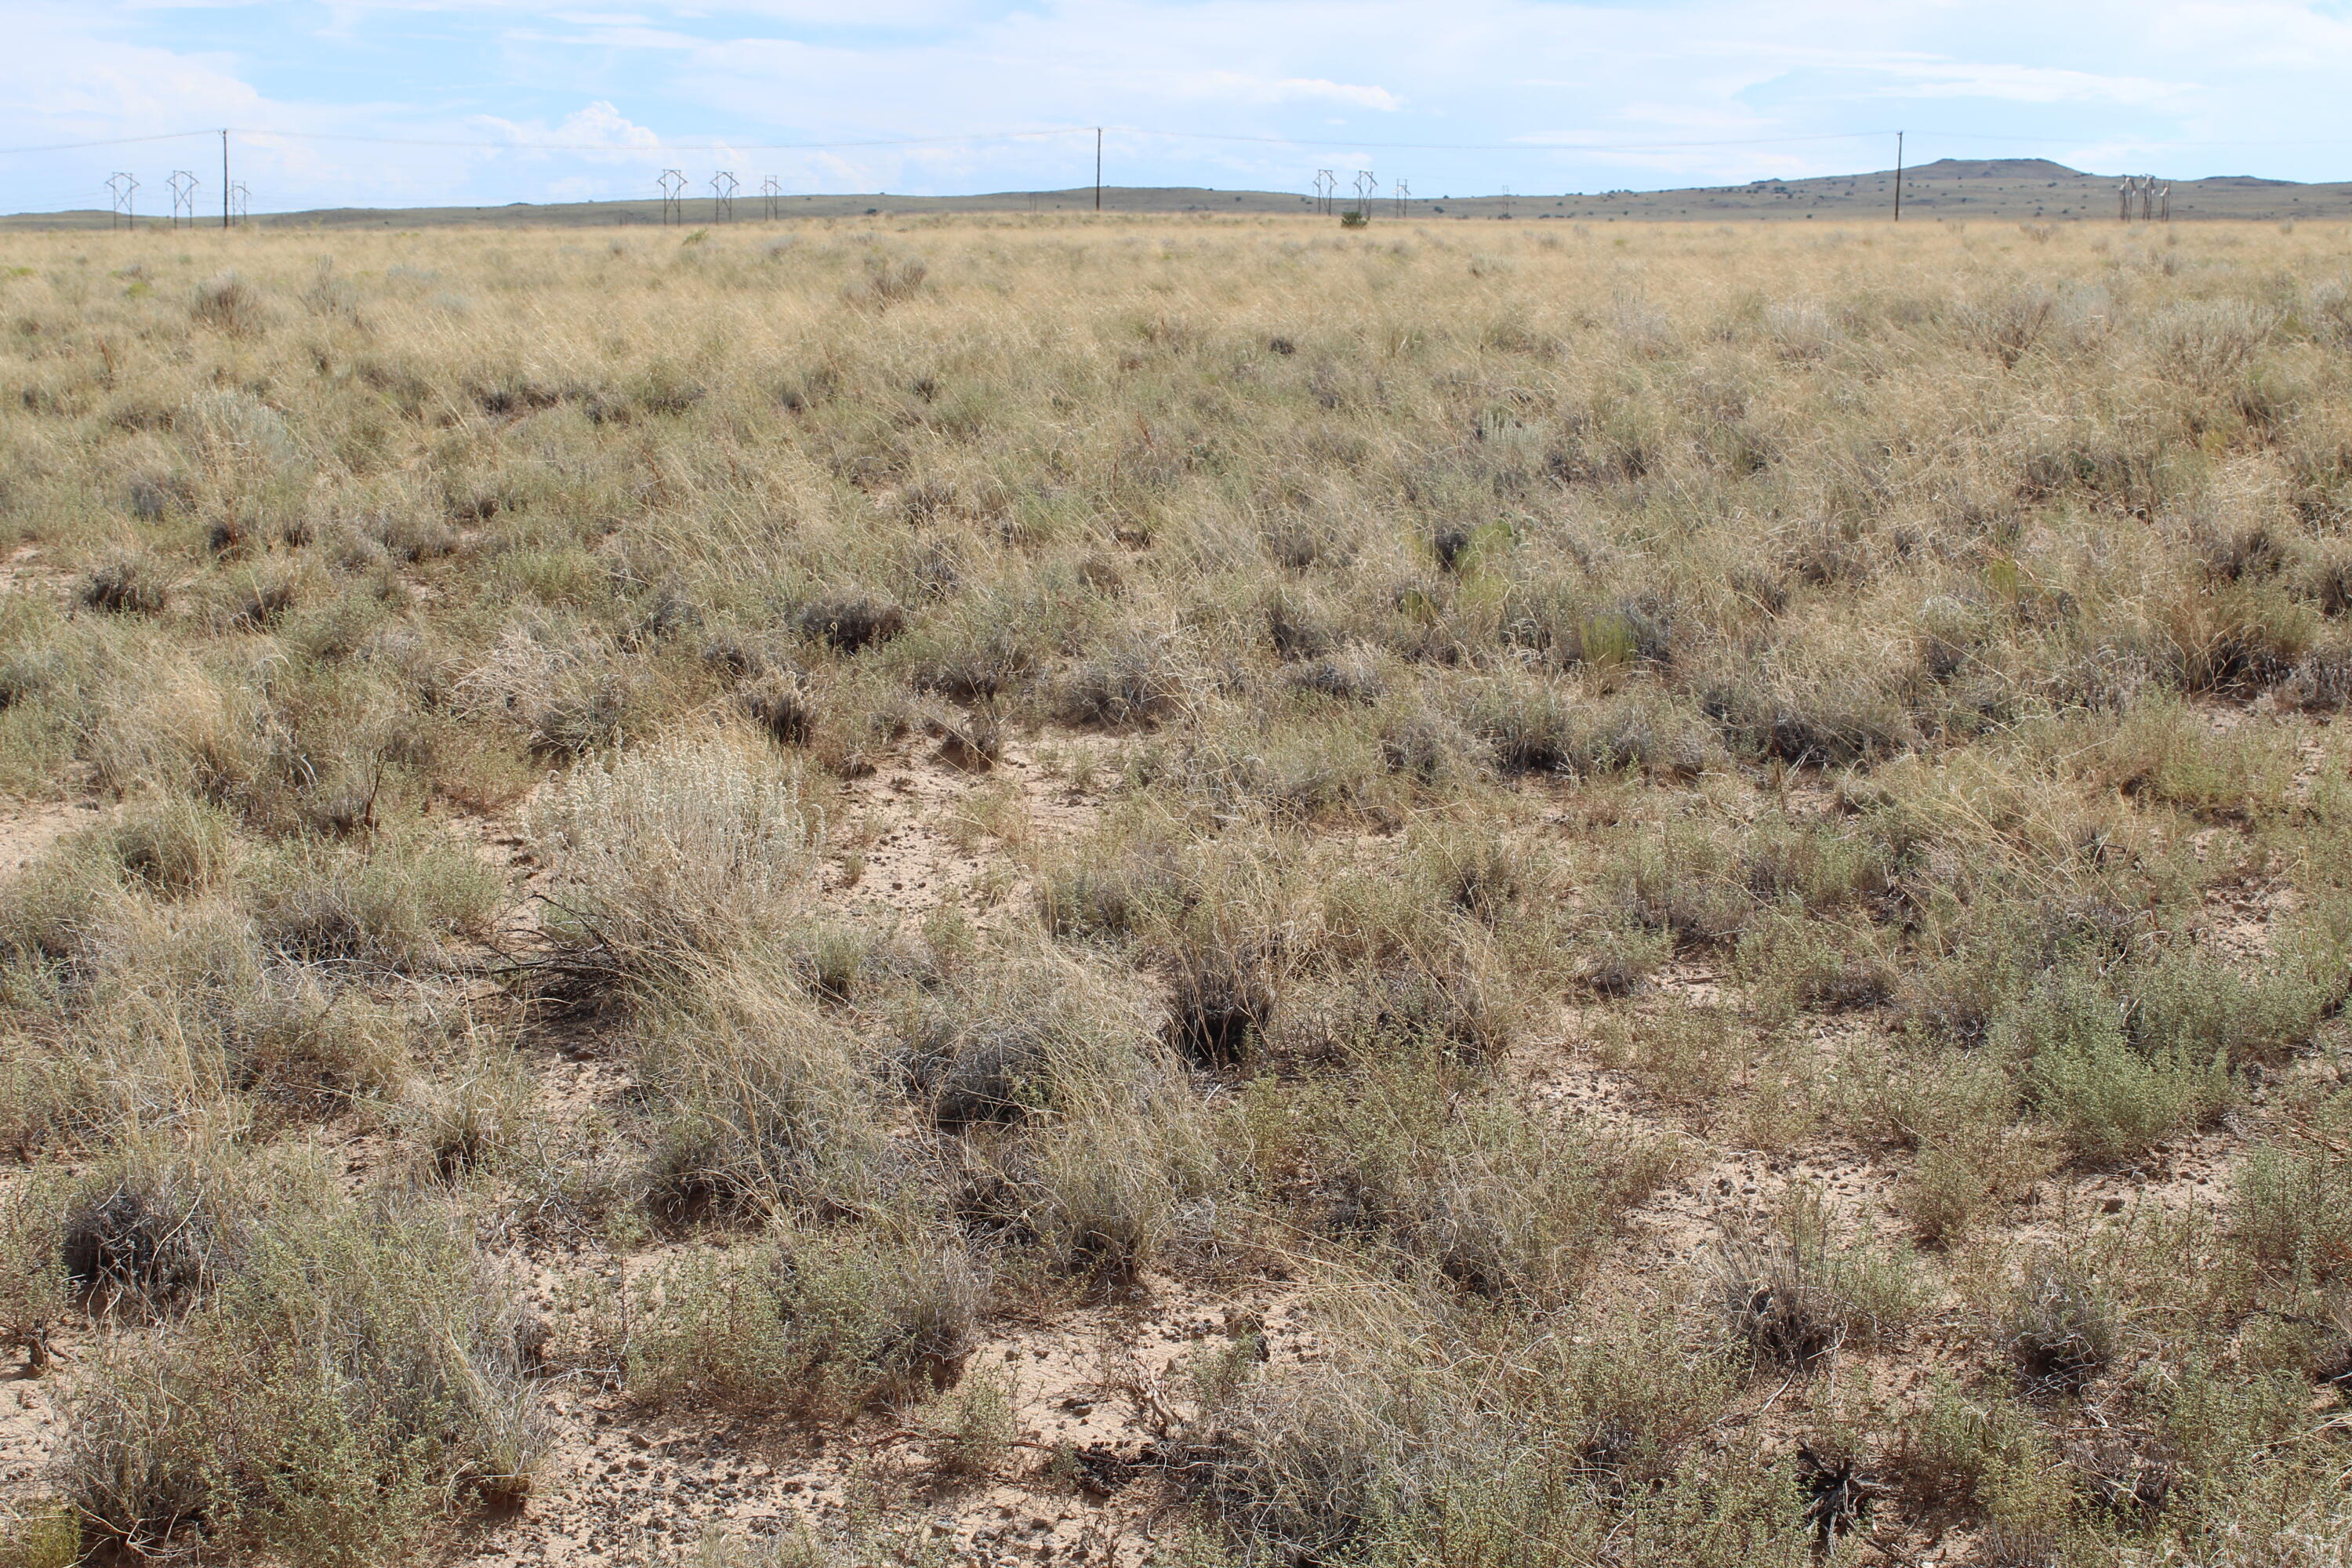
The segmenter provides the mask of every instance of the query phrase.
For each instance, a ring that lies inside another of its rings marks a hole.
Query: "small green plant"
[[[941,1434],[934,1445],[935,1462],[949,1474],[971,1477],[991,1475],[1003,1461],[1018,1435],[1015,1415],[1015,1389],[1009,1374],[996,1368],[982,1368],[964,1374],[951,1392],[943,1394],[924,1412],[919,1425]]]
[[[80,1527],[69,1504],[58,1501],[37,1500],[0,1508],[0,1568],[71,1568],[83,1558]]]

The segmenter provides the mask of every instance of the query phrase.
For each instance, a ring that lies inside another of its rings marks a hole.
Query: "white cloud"
[[[1924,99],[1979,98],[2038,104],[2073,103],[2147,106],[2186,103],[2199,89],[2192,85],[2080,71],[2002,64],[1977,65],[1948,63],[1907,67],[1908,81],[1888,84],[1877,89],[1879,97],[1906,96]]]
[[[621,150],[658,150],[662,144],[660,136],[649,128],[631,122],[609,101],[596,100],[552,125],[518,122],[491,116],[477,116],[470,121],[501,139],[519,144],[558,144]]]
[[[1403,100],[1381,87],[1303,78],[1266,79],[1220,70],[1181,79],[1170,84],[1174,94],[1182,98],[1268,105],[1306,102],[1335,103],[1383,111],[1394,111],[1403,107]]]

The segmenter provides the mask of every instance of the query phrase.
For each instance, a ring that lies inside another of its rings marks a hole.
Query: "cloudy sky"
[[[1110,182],[1305,190],[1320,166],[1408,179],[1416,195],[1654,187],[1886,167],[1897,126],[1909,131],[1911,157],[2044,155],[2098,172],[2249,173],[2311,181],[2352,177],[2352,0],[723,0],[694,6],[508,0],[5,0],[0,41],[0,211],[101,205],[110,171],[137,174],[143,211],[169,207],[163,180],[185,166],[217,201],[218,138],[28,151],[229,125],[256,211],[342,204],[494,203],[646,195],[662,167],[737,171],[748,193],[771,174],[788,191],[936,193],[1069,187],[1092,178],[1093,125],[1105,123]]]

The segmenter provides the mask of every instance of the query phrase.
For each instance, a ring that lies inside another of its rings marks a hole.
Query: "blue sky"
[[[735,170],[749,194],[771,174],[788,191],[933,193],[1066,187],[1091,179],[1091,134],[1038,134],[907,146],[780,147],[1108,125],[1112,183],[1306,189],[1318,166],[1409,180],[1415,195],[1653,187],[1886,167],[1895,127],[1909,130],[1912,157],[2042,155],[2100,172],[2248,173],[2307,181],[2352,177],[2352,0],[1638,0],[1567,5],[1543,0],[760,0],[674,7],[590,0],[6,0],[0,4],[0,148],[232,127],[256,211],[340,204],[493,203],[647,195],[660,169]],[[142,211],[168,208],[164,178],[186,166],[218,201],[216,140],[0,155],[0,211],[100,205],[110,171],[137,174]]]

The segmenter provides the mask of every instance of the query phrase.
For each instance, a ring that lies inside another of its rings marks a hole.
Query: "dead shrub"
[[[80,598],[91,607],[110,614],[153,616],[163,612],[172,588],[160,564],[151,557],[126,554],[98,567],[81,588]]]
[[[268,309],[259,291],[233,270],[219,274],[197,285],[191,299],[190,314],[194,321],[234,337],[252,337],[265,329],[270,321]]]
[[[2031,1393],[2075,1393],[2102,1372],[2116,1352],[2120,1325],[2116,1307],[2106,1291],[2079,1267],[2062,1258],[2043,1257],[2028,1263],[2023,1278],[2011,1294],[1998,1329],[2000,1342]]]
[[[797,622],[803,637],[845,653],[853,653],[890,641],[906,630],[905,611],[891,602],[857,592],[821,595],[802,606]]]

